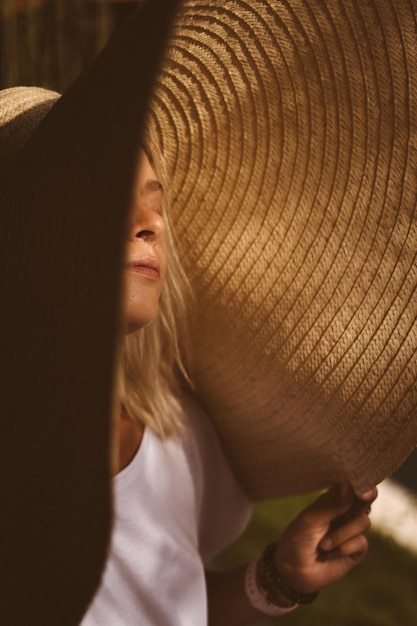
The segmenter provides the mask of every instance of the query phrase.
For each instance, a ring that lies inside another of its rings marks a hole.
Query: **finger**
[[[366,502],[370,504],[375,500],[378,495],[378,491],[376,487],[375,487],[363,493],[357,493],[356,496],[359,500]]]
[[[340,544],[332,550],[322,554],[322,560],[328,561],[333,560],[348,559],[352,567],[363,559],[368,550],[368,541],[364,534],[360,534]]]
[[[355,495],[354,499],[348,510],[343,514],[334,520],[335,525],[339,526],[360,515],[364,513],[369,514],[371,511],[371,505],[373,500],[361,500]]]
[[[325,551],[329,551],[344,543],[352,538],[357,536],[367,531],[371,524],[370,517],[365,513],[360,514],[360,515],[331,531],[320,541],[319,547]]]
[[[342,514],[336,517],[330,522],[329,529],[333,530],[342,526],[349,522],[351,520],[363,514],[369,515],[371,511],[371,505],[377,496],[377,489],[373,488],[367,492],[360,494],[360,498],[355,492],[354,494],[352,503],[348,510],[347,510]]]
[[[301,514],[310,524],[316,522],[323,526],[328,525],[336,518],[348,512],[352,506],[357,500],[356,495],[348,482],[334,485],[324,493],[315,501]]]

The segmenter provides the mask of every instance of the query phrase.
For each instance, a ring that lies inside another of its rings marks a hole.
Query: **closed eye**
[[[162,208],[163,196],[163,188],[161,183],[158,180],[150,179],[145,183],[144,190],[144,194],[146,198],[146,202],[150,208],[156,212],[161,216],[163,212]]]
[[[161,193],[162,195],[163,191],[163,186],[158,180],[150,179],[145,183],[145,189],[149,191],[156,191]]]
[[[152,231],[148,230],[142,230],[138,232],[135,235],[136,238],[144,238],[149,237],[153,235]]]

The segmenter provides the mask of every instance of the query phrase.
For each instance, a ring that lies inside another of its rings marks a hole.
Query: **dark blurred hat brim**
[[[124,231],[142,127],[155,72],[158,68],[176,2],[156,0],[144,3],[114,37],[95,62],[54,105],[24,149],[8,162],[2,162],[0,274],[2,332],[0,338],[2,418],[1,453],[1,542],[0,577],[2,584],[0,620],[3,625],[26,624],[77,625],[99,582],[110,531],[110,448],[113,371],[119,324],[119,300]]]

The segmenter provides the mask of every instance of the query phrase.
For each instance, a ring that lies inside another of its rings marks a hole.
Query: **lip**
[[[160,265],[158,261],[153,257],[142,257],[142,258],[134,260],[126,264],[126,269],[127,269],[136,273],[144,276],[153,280],[160,280]]]

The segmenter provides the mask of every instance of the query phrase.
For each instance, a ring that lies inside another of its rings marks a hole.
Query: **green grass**
[[[417,626],[417,557],[398,546],[390,539],[382,536],[375,531],[369,531],[369,551],[367,557],[343,579],[321,591],[315,603],[278,618],[267,618],[257,621],[258,626],[278,624],[289,626],[305,624],[309,626]],[[254,517],[245,534],[216,560],[216,564],[227,567],[233,566],[251,559],[259,555],[266,544],[278,538],[281,532],[286,526],[315,496],[314,495],[259,503],[255,505]]]

